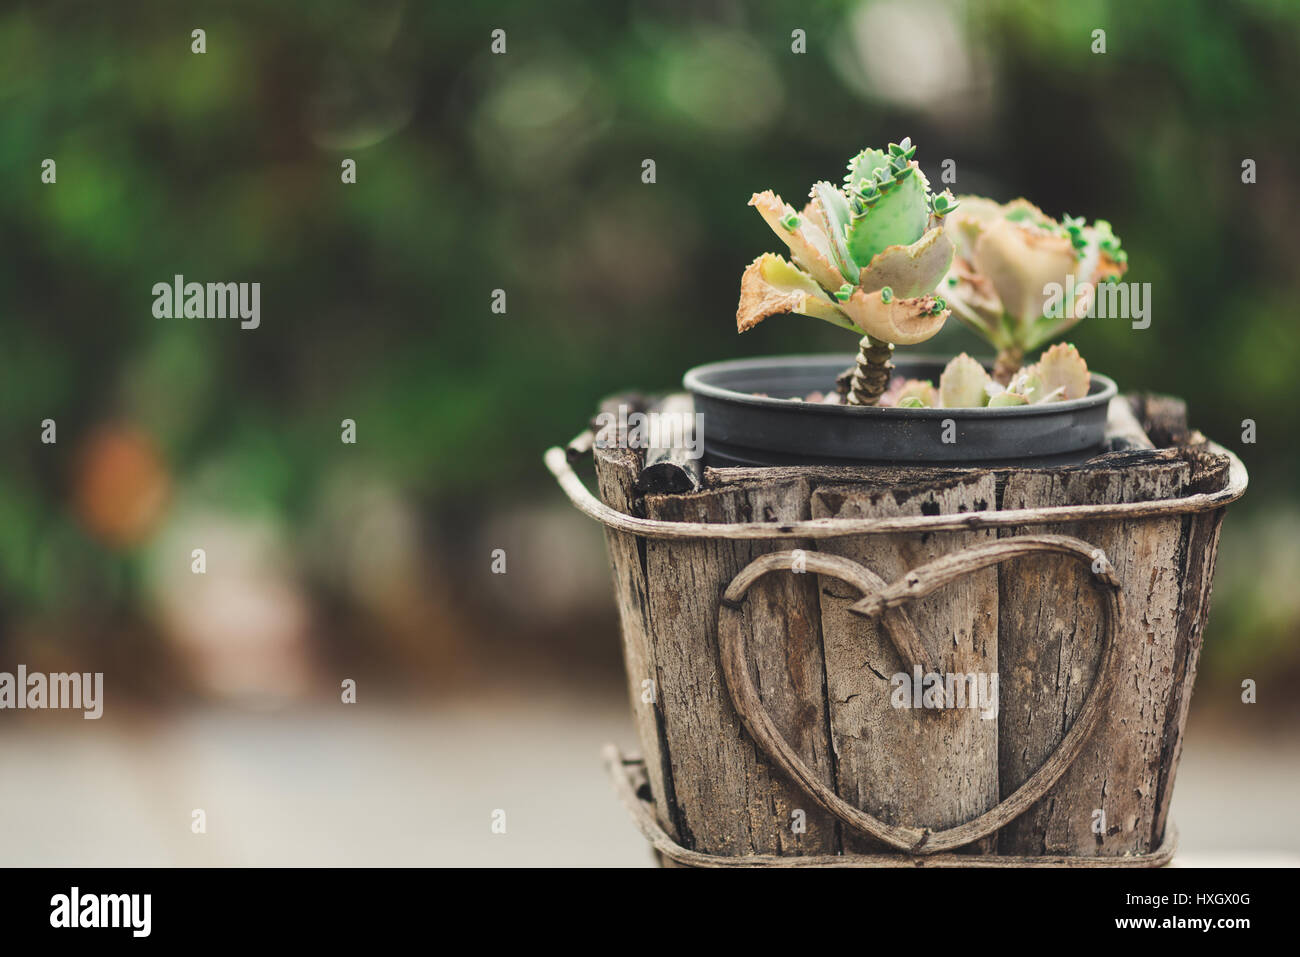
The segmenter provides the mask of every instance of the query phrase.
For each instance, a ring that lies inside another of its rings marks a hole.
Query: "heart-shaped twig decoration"
[[[1020,788],[988,811],[963,824],[940,830],[891,825],[849,804],[813,774],[772,721],[749,674],[742,601],[750,586],[768,572],[792,569],[795,556],[790,550],[763,555],[737,574],[724,593],[719,615],[720,661],[731,700],[745,728],[772,761],[821,806],[851,826],[899,850],[922,856],[965,846],[1000,829],[1041,799],[1072,763],[1095,728],[1115,681],[1115,640],[1121,616],[1120,584],[1108,564],[1095,547],[1071,536],[1027,535],[1004,538],[989,544],[968,548],[915,568],[898,581],[887,586],[879,576],[850,559],[814,552],[803,552],[804,568],[815,573],[835,577],[857,587],[866,596],[854,605],[851,611],[880,621],[905,663],[922,663],[926,653],[917,631],[900,607],[977,570],[1037,552],[1052,552],[1073,557],[1089,565],[1103,605],[1104,637],[1098,669],[1079,716],[1048,759]]]

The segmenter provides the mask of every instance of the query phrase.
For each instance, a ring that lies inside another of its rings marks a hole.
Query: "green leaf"
[[[845,230],[852,217],[847,200],[843,192],[826,182],[822,181],[814,184],[812,194],[825,217],[829,244],[833,261],[846,280],[856,284],[861,270],[850,252],[845,235]]]
[[[889,180],[891,185],[863,218],[856,219],[849,228],[848,249],[854,260],[864,266],[869,264],[872,258],[891,245],[910,245],[920,239],[925,232],[930,213],[929,201],[925,187],[914,167],[908,167],[901,180]]]

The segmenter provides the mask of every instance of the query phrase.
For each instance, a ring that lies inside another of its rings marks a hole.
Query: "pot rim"
[[[920,408],[832,405],[765,396],[756,396],[706,382],[703,377],[712,373],[768,369],[781,365],[798,368],[818,365],[843,358],[842,368],[847,368],[855,362],[857,353],[821,353],[726,360],[699,365],[688,370],[683,377],[683,386],[691,393],[739,404],[765,408],[800,409],[819,414],[929,418],[961,417],[994,419],[998,418],[1059,414],[1108,402],[1118,394],[1118,387],[1110,377],[1089,370],[1093,384],[1088,395],[1082,398],[1029,405],[996,407]],[[945,364],[952,359],[930,354],[910,354],[900,359],[900,364]],[[993,364],[983,358],[975,357],[990,371]]]

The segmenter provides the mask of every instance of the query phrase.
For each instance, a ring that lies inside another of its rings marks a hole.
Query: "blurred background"
[[[0,712],[0,863],[649,863],[649,856],[604,781],[596,750],[605,739],[633,745],[601,529],[570,510],[540,464],[542,450],[577,433],[605,394],[673,389],[688,366],[740,355],[852,350],[849,334],[813,320],[782,319],[737,338],[733,319],[740,272],[773,238],[746,199],[764,187],[797,199],[814,179],[836,179],[858,148],[911,136],[930,180],[955,159],[958,191],[1031,199],[1049,213],[1109,218],[1130,254],[1129,280],[1152,283],[1152,326],[1085,320],[1069,338],[1122,388],[1185,396],[1194,425],[1245,459],[1252,489],[1229,513],[1175,809],[1188,853],[1300,852],[1289,803],[1300,783],[1300,588],[1300,444],[1293,439],[1300,347],[1296,316],[1300,6],[1279,0],[1134,4],[1117,0],[920,0],[451,5],[447,3],[11,3],[0,16],[0,671],[104,671],[106,715]],[[152,287],[178,274],[191,281],[260,281],[262,324],[154,318]],[[954,321],[928,352],[979,351],[980,343]],[[1240,704],[1243,679],[1259,682],[1259,704]],[[488,831],[496,808],[511,815],[506,837]],[[207,810],[208,835],[191,834],[191,809]],[[357,705],[339,703],[343,679],[357,681]],[[207,574],[191,573],[191,550],[206,549]],[[57,161],[57,183],[41,183],[43,159]],[[206,30],[206,54],[191,54],[193,29]],[[339,441],[344,418],[356,421],[356,444]],[[339,181],[343,160],[356,160],[356,184]],[[56,421],[57,444],[40,442],[44,419]],[[1257,444],[1242,444],[1243,419],[1256,422]],[[1242,183],[1243,159],[1256,161],[1257,183]]]

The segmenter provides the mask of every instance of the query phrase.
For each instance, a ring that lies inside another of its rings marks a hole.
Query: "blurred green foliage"
[[[794,198],[811,178],[836,178],[857,148],[911,135],[923,169],[937,183],[943,158],[957,161],[956,191],[1029,197],[1049,212],[1109,218],[1131,256],[1130,280],[1152,282],[1152,326],[1141,332],[1113,319],[1084,322],[1070,336],[1092,365],[1129,388],[1185,395],[1199,428],[1236,448],[1244,417],[1258,422],[1259,445],[1239,448],[1253,473],[1249,510],[1287,508],[1300,453],[1285,422],[1295,421],[1297,208],[1300,6],[1289,2],[949,1],[500,4],[243,2],[17,5],[0,14],[0,212],[6,251],[0,273],[0,597],[12,610],[67,599],[32,557],[42,541],[78,534],[67,509],[78,437],[102,421],[130,421],[158,439],[175,488],[302,522],[326,476],[361,456],[370,470],[444,513],[480,513],[519,493],[546,494],[540,451],[574,433],[604,393],[672,388],[690,365],[743,354],[852,350],[851,336],[815,322],[774,321],[739,339],[732,320],[741,269],[772,242],[746,199],[766,186]],[[243,332],[233,322],[154,319],[150,288],[178,273],[197,281],[261,281],[262,328]],[[1296,634],[1296,615],[1274,622],[1257,596],[1223,602],[1218,635]],[[107,582],[132,560],[85,541],[87,560]],[[978,350],[972,335],[951,322],[931,351]],[[57,449],[36,443],[40,420],[58,419]],[[339,421],[357,420],[359,445],[340,445]],[[43,158],[57,160],[57,185],[40,183]],[[357,184],[339,182],[344,157],[357,160]],[[207,54],[190,53],[193,28],[206,29]],[[494,28],[507,30],[507,53],[489,52]],[[496,288],[509,296],[505,316],[488,309]],[[1242,184],[1244,158],[1258,163],[1258,183]],[[793,29],[806,31],[807,53],[791,52]],[[655,159],[657,182],[641,182],[643,159]],[[1095,29],[1106,30],[1106,53],[1092,53]]]

